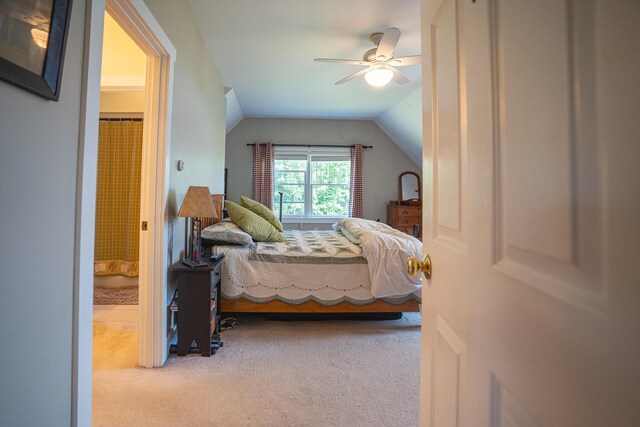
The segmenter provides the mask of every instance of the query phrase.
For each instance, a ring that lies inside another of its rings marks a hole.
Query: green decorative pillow
[[[241,196],[241,206],[249,210],[265,219],[279,231],[284,232],[282,224],[278,219],[274,213],[274,212],[264,205],[256,201],[244,196]]]
[[[256,241],[271,242],[277,242],[286,241],[282,233],[277,230],[276,228],[263,218],[255,213],[231,201],[226,201],[225,206],[231,220]]]

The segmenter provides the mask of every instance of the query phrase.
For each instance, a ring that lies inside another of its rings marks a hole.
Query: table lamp
[[[191,267],[207,266],[208,264],[202,261],[201,233],[202,229],[202,218],[218,218],[208,187],[190,186],[188,189],[178,214],[179,217],[191,218],[190,234],[188,237],[188,247],[182,263]]]

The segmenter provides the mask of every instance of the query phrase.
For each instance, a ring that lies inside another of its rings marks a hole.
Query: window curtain
[[[98,164],[97,177],[96,211],[94,271],[96,275],[121,275],[133,277],[138,276],[139,248],[140,195],[143,125],[142,121],[100,121],[99,126]]]
[[[272,143],[255,143],[253,147],[253,175],[252,198],[272,210],[273,210],[274,184],[274,148]]]
[[[351,163],[350,186],[349,213],[349,217],[362,218],[363,216],[363,158],[364,148],[362,144],[357,144],[351,147]]]

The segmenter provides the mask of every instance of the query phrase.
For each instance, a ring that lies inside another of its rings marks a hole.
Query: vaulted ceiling
[[[402,67],[402,72],[411,80],[404,86],[393,82],[382,88],[370,87],[362,77],[337,86],[333,83],[362,68],[358,66],[313,62],[314,57],[361,59],[364,52],[375,46],[367,39],[372,32],[382,32],[393,25],[402,31],[394,56],[420,55],[420,0],[237,0],[231,1],[189,0],[204,39],[226,87],[230,88],[227,97],[240,113],[246,117],[365,119],[375,120],[383,130],[394,128],[392,138],[407,152],[416,150],[408,150],[402,145],[422,143],[402,141],[402,130],[408,126],[415,128],[407,133],[407,137],[415,139],[416,127],[421,128],[421,124],[394,123],[396,114],[384,114],[421,88],[421,65]]]

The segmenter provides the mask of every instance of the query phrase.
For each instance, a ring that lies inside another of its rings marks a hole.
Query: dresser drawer
[[[408,216],[397,218],[399,219],[395,222],[398,224],[403,225],[411,224],[409,225],[415,224],[419,224],[423,221],[421,216],[415,216],[411,215],[413,216]]]
[[[390,226],[408,234],[412,235],[414,223],[422,227],[422,206],[398,205],[388,205],[387,214],[387,222]]]
[[[421,216],[422,214],[422,209],[420,208],[410,208],[412,209],[406,208],[399,208],[397,212],[397,216],[399,217],[414,216]]]
[[[413,226],[398,226],[397,229],[402,232],[411,235],[413,235]]]

